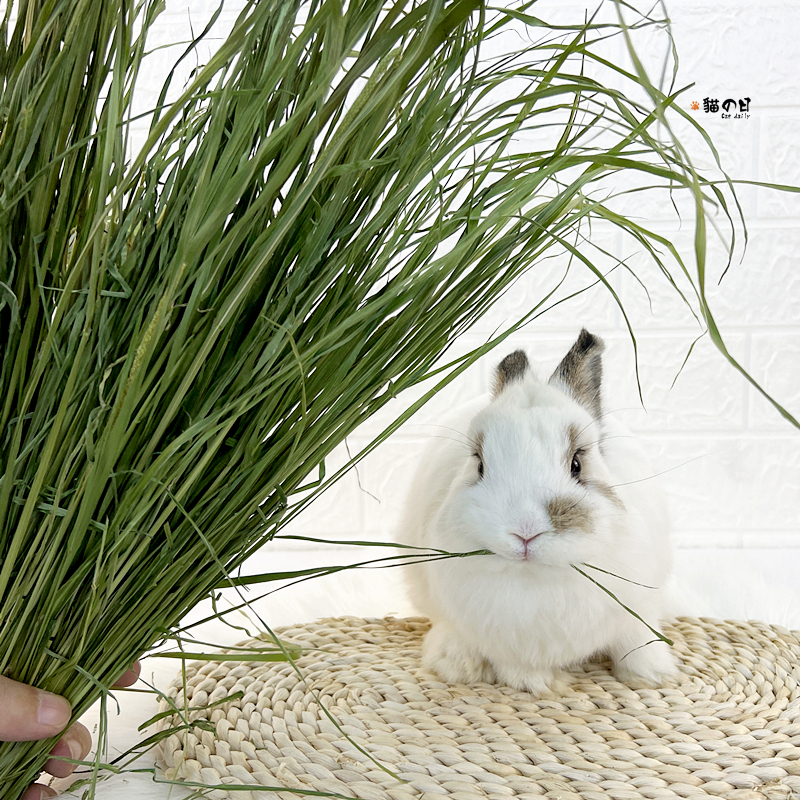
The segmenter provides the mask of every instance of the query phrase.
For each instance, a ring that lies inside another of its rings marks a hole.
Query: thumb
[[[71,715],[71,706],[65,698],[18,682],[0,675],[0,741],[30,741],[52,737],[61,732],[69,723]]]

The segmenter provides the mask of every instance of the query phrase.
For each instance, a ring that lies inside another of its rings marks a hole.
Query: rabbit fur
[[[602,654],[611,658],[618,679],[660,685],[677,671],[669,646],[620,604],[625,604],[656,630],[666,614],[665,584],[672,568],[665,502],[652,476],[656,473],[635,437],[603,410],[601,396],[602,340],[584,330],[547,382],[535,378],[521,349],[504,358],[496,370],[494,393],[466,405],[432,437],[413,482],[400,525],[398,541],[418,547],[457,553],[485,550],[491,554],[429,561],[405,567],[410,599],[433,623],[423,643],[422,664],[449,683],[496,682],[543,695],[563,688],[564,668]],[[572,566],[579,568],[616,595],[615,600]]]

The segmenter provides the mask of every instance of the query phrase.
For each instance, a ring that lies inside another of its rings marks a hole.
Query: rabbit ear
[[[588,409],[597,419],[601,414],[601,392],[602,364],[601,355],[605,347],[602,339],[589,333],[586,329],[582,329],[576,341],[549,379],[549,383],[560,383],[574,398]]]
[[[517,350],[506,356],[498,365],[495,374],[493,396],[497,397],[503,390],[510,383],[522,380],[529,367],[529,363],[526,355],[523,350]]]

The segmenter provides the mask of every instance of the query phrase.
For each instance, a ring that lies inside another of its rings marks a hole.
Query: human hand
[[[3,710],[0,720],[0,741],[13,742],[38,740],[55,736],[68,725],[72,712],[69,702],[63,697],[0,676],[0,706]],[[76,766],[60,759],[65,758],[80,760],[85,758],[91,747],[91,736],[87,728],[78,722],[66,729],[62,737],[50,752],[51,757],[44,766],[45,771],[55,777],[67,777],[75,770]],[[30,786],[21,800],[44,800],[58,795],[52,788],[37,783]],[[118,687],[130,686],[137,681],[140,671],[139,661],[114,684]]]

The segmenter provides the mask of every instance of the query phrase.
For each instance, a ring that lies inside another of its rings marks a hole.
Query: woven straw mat
[[[211,786],[225,784],[290,788],[279,797],[294,800],[307,791],[373,800],[439,800],[443,795],[458,800],[548,797],[554,800],[699,797],[719,797],[734,800],[800,798],[800,635],[766,623],[683,618],[665,629],[683,666],[677,687],[635,688],[616,681],[603,661],[572,668],[574,682],[559,698],[543,699],[505,686],[445,684],[420,666],[420,643],[430,624],[424,618],[368,619],[348,617],[325,619],[280,630],[281,639],[304,649],[295,667],[288,663],[210,662],[187,665],[186,700],[178,677],[167,694],[179,709],[190,708],[188,729],[179,716],[165,717],[160,726],[182,728],[163,741],[159,759],[167,777]],[[210,798],[267,799],[273,792],[209,790]],[[240,692],[242,697],[219,704],[219,700]]]

